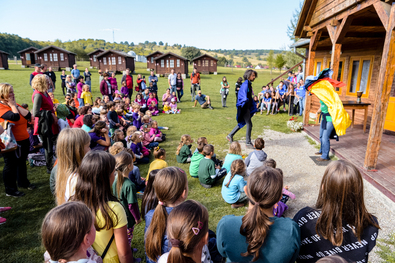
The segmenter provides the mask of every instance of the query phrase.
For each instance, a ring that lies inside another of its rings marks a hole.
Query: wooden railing
[[[273,83],[277,80],[279,79],[290,72],[291,71],[303,63],[303,61],[300,62],[291,68],[286,71],[276,78],[271,80],[272,81],[266,84],[269,85]]]

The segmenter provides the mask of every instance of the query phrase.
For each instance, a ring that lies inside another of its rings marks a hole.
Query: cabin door
[[[389,101],[388,106],[385,123],[384,125],[384,129],[392,131],[395,131],[395,77],[394,79],[391,91],[391,96]]]
[[[29,64],[35,64],[36,63],[35,60],[35,54],[34,53],[30,53],[30,59],[31,63]]]

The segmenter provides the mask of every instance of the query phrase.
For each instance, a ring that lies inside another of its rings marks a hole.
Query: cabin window
[[[44,53],[44,61],[48,61],[48,54],[46,53]]]
[[[51,52],[49,55],[50,55],[50,61],[53,61],[53,57]]]
[[[56,53],[53,54],[53,59],[54,61],[58,61],[58,54]]]
[[[314,74],[315,76],[321,72],[322,62],[323,61],[316,61],[315,69],[314,70]]]
[[[116,58],[114,57],[112,57],[112,65],[116,65]]]
[[[180,67],[180,59],[177,59],[177,67]]]
[[[212,67],[213,65],[213,60],[209,60],[212,62],[210,63]]]
[[[339,65],[338,72],[337,76],[332,76],[332,78],[338,81],[343,81],[344,64],[345,63],[344,60],[340,60],[342,61],[339,61]],[[335,87],[335,92],[341,95],[342,88],[340,87]],[[328,68],[331,68],[331,61],[329,61]]]
[[[170,68],[174,68],[174,60],[170,60]]]
[[[198,60],[198,66],[201,66],[201,62],[202,61]]]
[[[64,54],[62,53],[60,53],[60,60],[63,61],[64,61]]]
[[[30,61],[31,60],[30,55],[30,53],[26,53],[26,61]]]
[[[164,67],[164,60],[161,60],[161,67]]]
[[[205,66],[208,67],[209,65],[209,61],[207,60],[205,60]]]
[[[350,61],[350,70],[351,74],[349,74],[348,89],[347,95],[356,95],[356,91],[363,91],[363,97],[368,97],[369,86],[370,82],[372,67],[371,67],[373,59],[371,57],[355,58],[352,57]]]
[[[96,55],[93,55],[93,61],[96,62],[97,60],[96,59]]]
[[[107,65],[107,61],[106,57],[103,57],[103,64],[106,65]]]
[[[118,64],[122,64],[122,58],[120,57],[118,57]]]
[[[169,60],[166,60],[166,67],[169,68]]]
[[[154,63],[154,59],[155,58],[151,57],[151,63]]]

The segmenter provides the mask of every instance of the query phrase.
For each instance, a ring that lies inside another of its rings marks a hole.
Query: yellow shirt
[[[146,179],[148,182],[150,172],[153,170],[158,169],[162,169],[168,167],[168,166],[167,162],[161,159],[155,159],[152,163],[151,161]]]
[[[59,103],[58,99],[55,98],[52,100],[53,104],[59,104]]]
[[[114,229],[118,229],[123,227],[127,225],[127,217],[124,209],[122,205],[118,202],[109,201],[108,204],[115,214],[112,214],[114,224],[116,223],[116,219],[115,215],[117,216],[118,220],[118,224],[112,229],[108,230],[104,229],[100,231],[96,231],[96,237],[94,242],[92,246],[96,252],[100,255],[103,253],[112,236],[114,232]],[[116,244],[114,239],[102,263],[119,263],[119,259],[118,257]],[[101,227],[104,225],[105,221],[102,215],[100,209],[96,215],[96,221],[98,222],[98,226]]]
[[[84,98],[84,104],[88,104],[93,105],[92,100],[92,96],[91,92],[82,92],[81,97],[83,100]]]
[[[171,107],[167,105],[164,105],[163,109],[166,113],[166,111],[170,111],[171,109]]]

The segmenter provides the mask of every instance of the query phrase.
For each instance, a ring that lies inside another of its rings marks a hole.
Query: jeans
[[[333,123],[328,121],[326,125],[326,130],[322,129],[322,127],[320,127],[320,144],[321,142],[319,153],[323,154],[322,155],[321,158],[324,159],[329,159],[330,144],[330,140],[329,138],[331,133],[334,128]]]
[[[181,90],[177,90],[178,101],[181,101],[181,99],[183,95],[184,94],[182,88]]]
[[[192,101],[191,99],[192,103],[195,99],[196,95],[198,91],[199,89],[200,91],[200,85],[198,84],[192,84],[191,87],[191,93]]]
[[[21,146],[21,154],[18,159],[16,155],[16,151],[6,152],[8,153],[2,153],[4,160],[3,179],[6,193],[12,193],[18,190],[17,181],[19,187],[26,187],[26,188],[30,185],[30,181],[27,178],[27,169],[26,162],[27,156],[29,152],[30,143],[29,138],[25,140],[16,142]]]
[[[251,139],[252,123],[251,118],[250,109],[246,109],[243,116],[242,116],[244,120],[246,123],[246,143],[252,144],[251,143]],[[233,138],[233,136],[241,129],[237,124],[234,129],[233,129],[229,135],[229,136]]]
[[[89,90],[91,93],[91,81],[89,80],[84,82],[86,83],[85,84],[89,86]]]
[[[58,136],[54,135],[46,136],[40,135],[40,137],[43,143],[43,147],[45,151],[46,166],[48,170],[52,170],[53,167],[54,145],[56,145],[56,137]]]
[[[275,113],[279,112],[278,111],[278,104],[280,104],[276,101],[274,102],[272,102],[272,114]]]
[[[84,99],[80,98],[78,98],[79,106],[79,108],[84,106]]]
[[[171,93],[172,95],[174,91],[177,95],[177,92],[176,85],[171,85]]]
[[[305,103],[306,99],[305,98],[307,97],[303,97],[300,101],[299,99],[299,115],[302,116],[303,114],[304,109],[305,107]]]
[[[222,91],[221,89],[221,98],[222,106],[224,107],[226,106],[226,102],[228,90],[227,89],[223,89]]]
[[[270,112],[271,104],[270,102],[264,102],[264,100],[261,104],[260,110],[263,111],[263,107],[265,106],[267,110],[268,114]]]
[[[130,100],[131,102],[132,100],[132,98],[131,98],[133,94],[133,89],[128,89],[128,94],[127,95]]]
[[[136,158],[136,162],[139,164],[144,164],[149,163],[149,157],[147,156],[145,156],[140,159]]]
[[[149,149],[151,149],[156,147],[160,144],[157,142],[152,142],[150,143],[146,146],[145,147]]]

